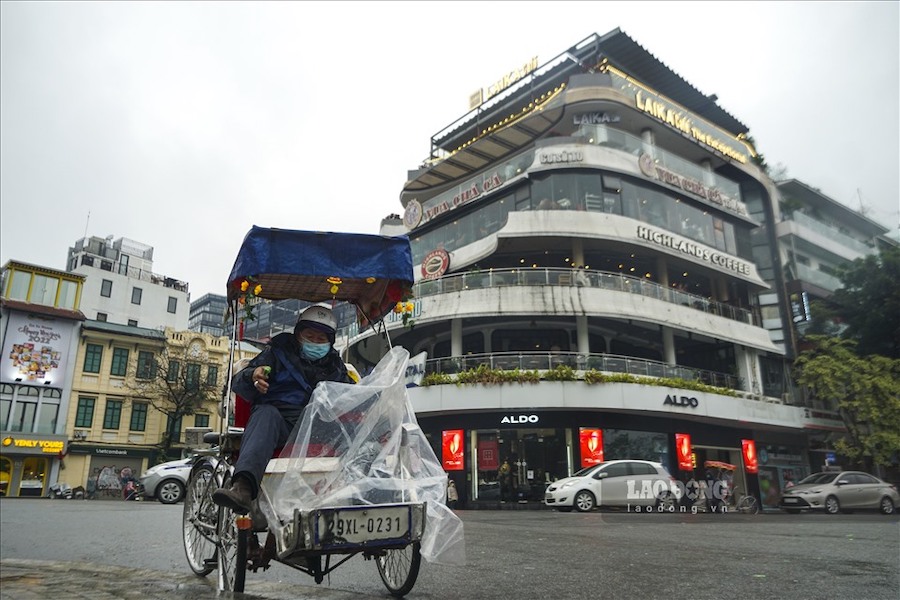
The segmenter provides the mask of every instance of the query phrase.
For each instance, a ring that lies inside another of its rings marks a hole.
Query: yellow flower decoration
[[[402,319],[403,325],[412,328],[414,323],[411,319],[413,315],[415,307],[413,302],[409,301],[408,302],[398,301],[392,310],[396,314],[400,314]]]
[[[243,307],[246,320],[256,320],[253,311],[258,302],[258,298],[264,287],[256,281],[253,277],[248,277],[241,281],[239,288],[243,294],[237,298],[238,304]]]

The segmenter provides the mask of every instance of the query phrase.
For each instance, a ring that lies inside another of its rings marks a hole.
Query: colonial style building
[[[120,493],[123,479],[129,474],[136,477],[148,467],[164,459],[160,452],[167,433],[172,433],[168,458],[177,458],[190,449],[183,435],[188,427],[213,428],[218,426],[217,407],[225,381],[229,355],[229,339],[204,333],[167,328],[163,331],[92,321],[84,322],[75,360],[74,380],[66,429],[71,439],[65,470],[59,478],[74,487],[80,485],[93,492],[115,496]],[[172,422],[169,414],[178,395],[193,389],[205,390],[206,399],[199,409]]]

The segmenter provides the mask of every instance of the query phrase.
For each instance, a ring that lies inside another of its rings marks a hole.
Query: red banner
[[[742,439],[742,450],[744,463],[746,472],[750,474],[758,474],[758,457],[756,451],[754,440]]]
[[[678,469],[682,471],[693,471],[694,468],[692,454],[691,439],[689,434],[677,433],[675,434],[676,448],[676,452],[678,464]]]
[[[464,470],[464,430],[446,430],[442,432],[442,457],[443,467],[445,471],[459,471]]]
[[[580,428],[580,444],[581,468],[592,466],[600,463],[604,461],[604,453],[602,435],[602,430],[595,428]]]
[[[499,447],[497,439],[491,440],[478,440],[478,469],[481,471],[496,471],[500,468],[499,453]]]

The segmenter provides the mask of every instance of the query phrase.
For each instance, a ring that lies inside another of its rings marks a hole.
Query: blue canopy
[[[292,298],[311,302],[348,301],[357,305],[369,322],[378,320],[393,308],[398,301],[408,298],[414,281],[410,245],[407,236],[390,237],[377,235],[276,229],[253,226],[246,236],[239,251],[227,283],[229,302],[247,299],[248,292],[260,298],[275,300]]]

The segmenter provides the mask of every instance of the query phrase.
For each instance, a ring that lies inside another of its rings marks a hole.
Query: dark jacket
[[[301,357],[301,345],[294,334],[286,332],[275,336],[261,353],[252,359],[247,367],[235,374],[232,380],[232,390],[251,403],[268,403],[277,406],[286,420],[293,424],[302,413],[311,396],[313,390],[320,381],[330,381],[353,383],[342,360],[333,347],[326,356],[316,361],[310,361]],[[264,395],[259,393],[254,387],[252,378],[254,370],[262,365],[271,367],[268,381],[270,385],[268,393]]]

